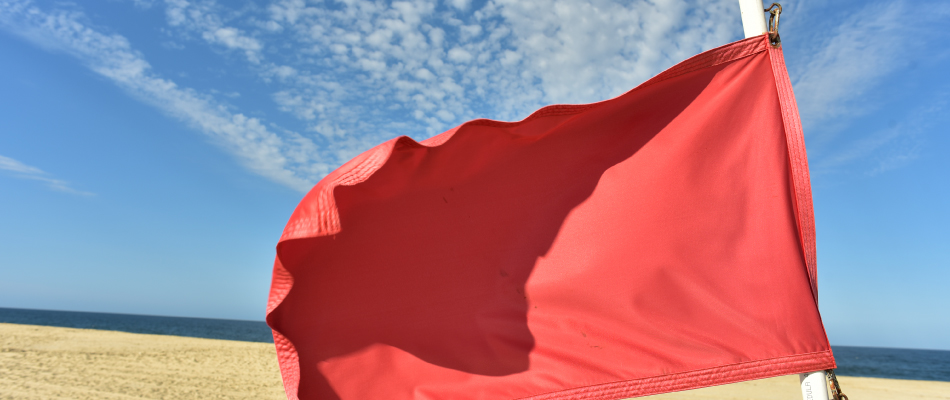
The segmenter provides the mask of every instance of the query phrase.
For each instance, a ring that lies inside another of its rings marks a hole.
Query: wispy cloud
[[[88,196],[94,195],[93,193],[77,190],[71,187],[68,182],[50,177],[47,173],[38,168],[24,164],[14,159],[0,155],[0,170],[7,172],[10,175],[18,178],[38,181],[44,183],[48,188],[59,191],[77,195]]]
[[[8,30],[44,47],[64,51],[77,57],[95,72],[109,79],[136,97],[156,106],[173,116],[180,119],[213,138],[217,143],[236,155],[241,162],[254,172],[298,190],[307,190],[316,179],[328,172],[330,164],[318,161],[321,152],[304,153],[299,148],[315,148],[309,140],[291,132],[286,133],[283,138],[270,130],[258,119],[229,111],[226,106],[209,96],[179,85],[152,72],[149,64],[140,53],[132,49],[127,39],[119,35],[103,33],[90,27],[81,13],[63,10],[43,11],[26,1],[0,3],[0,24]]]
[[[819,173],[826,173],[838,171],[851,164],[860,163],[862,171],[869,175],[876,175],[899,168],[918,158],[924,150],[926,133],[935,130],[934,121],[940,121],[941,116],[945,114],[948,108],[948,100],[950,94],[944,91],[937,94],[934,98],[924,102],[924,106],[915,109],[899,122],[895,121],[888,127],[873,131],[864,136],[848,142],[838,151],[819,160],[812,168]]]
[[[902,62],[901,54],[909,44],[914,16],[902,2],[887,3],[870,3],[865,5],[812,46],[809,56],[797,65],[792,66],[794,87],[806,129],[818,123],[837,117],[849,117],[867,112],[869,107],[858,100],[885,77],[899,67]]]
[[[942,28],[943,22],[950,14],[950,5],[938,2],[908,2],[900,0],[868,2],[849,7],[846,14],[828,5],[823,9],[815,9],[813,4],[793,1],[787,9],[796,13],[794,22],[784,25],[789,34],[782,37],[794,38],[801,43],[793,43],[797,57],[789,65],[802,120],[808,138],[816,172],[821,173],[848,170],[850,166],[860,165],[864,172],[875,174],[907,164],[918,156],[922,128],[919,121],[928,111],[922,109],[905,116],[903,121],[896,121],[888,128],[869,131],[847,129],[861,118],[886,104],[888,100],[875,95],[878,90],[924,51],[928,40],[945,40],[948,35]],[[835,13],[833,17],[817,18],[821,13]]]

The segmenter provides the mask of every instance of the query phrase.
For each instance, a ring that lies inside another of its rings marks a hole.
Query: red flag
[[[831,368],[836,366],[817,309],[813,212],[802,130],[781,52],[761,36],[733,43],[692,57],[617,98],[593,104],[546,106],[519,123],[474,120],[418,144],[408,137],[395,138],[360,155],[321,180],[296,208],[278,244],[267,321],[273,329],[285,388],[290,399],[618,399]]]

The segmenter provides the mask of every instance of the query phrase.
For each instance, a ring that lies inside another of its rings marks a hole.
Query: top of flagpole
[[[767,28],[765,20],[763,2],[760,0],[739,0],[741,16],[745,37],[747,38],[760,35],[767,32]]]

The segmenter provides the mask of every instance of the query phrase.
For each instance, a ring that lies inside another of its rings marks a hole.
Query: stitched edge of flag
[[[793,189],[795,195],[793,203],[808,275],[814,300],[818,302],[817,281],[816,237],[813,205],[807,157],[802,127],[797,106],[781,48],[773,48],[769,45],[769,54],[774,78],[779,100],[785,130]]]
[[[613,400],[687,390],[792,374],[810,372],[834,368],[834,359],[830,350],[818,352],[740,363],[718,367],[673,374],[616,382],[566,390],[523,398],[522,400]]]
[[[792,190],[794,194],[793,205],[796,221],[800,236],[800,242],[806,266],[806,270],[819,319],[827,347],[831,349],[818,307],[817,266],[816,232],[813,203],[810,180],[810,176],[803,130],[795,97],[785,63],[782,48],[768,46],[768,51],[784,126],[792,186]],[[832,356],[832,365],[828,368],[836,368]]]
[[[452,138],[459,130],[469,125],[481,125],[513,127],[544,116],[576,114],[662,81],[702,69],[733,61],[763,52],[769,49],[766,34],[727,44],[694,56],[675,65],[625,93],[614,98],[595,103],[578,105],[553,105],[544,107],[518,122],[508,122],[480,119],[469,121],[434,137],[418,142],[406,136],[391,139],[357,156],[326,176],[308,192],[293,213],[278,242],[272,282],[265,319],[270,323],[270,315],[288,295],[293,286],[293,275],[280,263],[280,243],[290,240],[332,235],[339,232],[341,228],[333,191],[338,186],[351,186],[367,180],[388,161],[393,152],[404,146],[411,148],[440,146]],[[272,326],[272,330],[283,382],[288,400],[298,400],[297,392],[300,378],[299,357],[293,343]]]

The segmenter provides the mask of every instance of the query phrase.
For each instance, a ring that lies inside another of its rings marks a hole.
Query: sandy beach
[[[272,344],[129,333],[0,323],[0,399],[284,399],[274,348]],[[950,382],[939,382],[847,377],[839,377],[840,382],[851,400],[883,400],[897,399],[920,400],[950,399]],[[645,399],[724,400],[799,400],[797,375],[762,380],[649,397]]]
[[[0,324],[0,399],[285,399],[273,344],[125,333],[121,332],[9,324]]]

